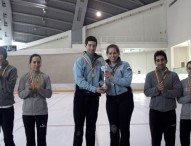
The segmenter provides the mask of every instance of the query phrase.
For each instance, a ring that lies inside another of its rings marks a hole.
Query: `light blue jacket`
[[[86,52],[84,52],[83,55],[94,67],[94,71],[92,71],[90,67],[86,61],[85,61],[83,57],[78,58],[74,65],[73,70],[74,77],[75,81],[76,82],[74,83],[78,85],[80,89],[84,89],[90,91],[94,93],[96,93],[96,88],[99,87],[99,83],[102,79],[103,76],[101,70],[101,66],[102,66],[100,61],[98,60],[97,59],[102,56],[100,56],[95,53],[94,58],[91,60],[89,56],[88,56]],[[94,75],[94,77],[92,77],[92,72]]]
[[[108,87],[107,94],[111,96],[114,96],[122,94],[128,91],[127,87],[130,86],[132,79],[132,70],[130,66],[127,62],[123,61],[122,62],[120,58],[119,57],[118,64],[119,65],[115,72],[114,76],[109,80],[107,84],[108,84]],[[110,61],[108,60],[106,60],[108,68],[109,68],[111,72],[113,68],[110,66]]]

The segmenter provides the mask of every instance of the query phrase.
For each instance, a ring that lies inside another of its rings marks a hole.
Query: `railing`
[[[136,42],[166,42],[166,36],[162,36],[162,34],[160,40],[156,39],[158,38],[150,37],[144,38],[143,35],[138,35],[136,36],[103,36],[100,38],[100,42],[103,43],[121,43]]]

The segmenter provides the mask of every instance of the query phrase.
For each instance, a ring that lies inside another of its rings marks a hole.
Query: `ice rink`
[[[72,146],[73,140],[74,125],[73,116],[73,92],[63,92],[61,93],[53,93],[52,98],[48,99],[49,114],[47,134],[47,146]],[[151,141],[149,125],[149,104],[150,98],[146,98],[143,93],[135,92],[134,95],[134,100],[135,106],[132,118],[130,127],[131,131],[131,139],[130,137],[131,146],[151,146]],[[100,98],[99,112],[98,115],[96,134],[96,146],[109,146],[109,127],[106,113],[105,104],[106,99],[104,94]],[[16,146],[26,146],[26,140],[25,135],[22,118],[22,104],[23,102],[16,94],[15,99],[16,102],[14,106],[15,108],[15,115],[14,130],[13,135],[14,133],[14,139]],[[179,125],[180,109],[181,105],[178,104],[177,111],[177,121],[176,142],[176,146],[180,146],[179,133]],[[1,130],[0,137],[0,146],[4,146],[2,132]],[[161,145],[164,146],[164,138]],[[83,142],[83,146],[85,146],[85,139]]]

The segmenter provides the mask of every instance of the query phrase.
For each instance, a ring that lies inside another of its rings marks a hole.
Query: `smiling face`
[[[34,56],[31,61],[30,66],[32,70],[36,71],[40,71],[41,63],[41,58],[38,56]]]
[[[86,46],[85,46],[87,50],[87,54],[90,56],[93,56],[96,50],[97,45],[95,41],[88,41]]]
[[[163,55],[158,55],[160,56],[156,56],[155,61],[156,67],[160,70],[164,70],[166,67],[167,61]]]
[[[108,48],[108,50],[107,54],[108,58],[111,62],[113,64],[117,63],[117,61],[119,57],[119,53],[115,47],[110,47],[112,48]]]

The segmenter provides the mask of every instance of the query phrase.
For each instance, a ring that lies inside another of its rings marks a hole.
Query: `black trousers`
[[[0,124],[2,127],[4,138],[4,140],[5,146],[15,146],[13,139],[13,135],[14,119],[14,108],[13,106],[9,108],[0,108]]]
[[[191,125],[191,120],[186,120],[188,119],[184,120],[186,119],[181,119],[180,122],[180,138],[181,146],[190,146],[190,139]]]
[[[73,146],[82,146],[83,136],[83,130],[85,118],[86,120],[86,146],[94,146],[95,144],[95,135],[97,116],[99,104],[99,95],[90,94],[86,93],[88,94],[79,95],[75,95],[74,100],[73,112],[75,125],[75,130],[74,135]]]
[[[113,146],[130,146],[130,122],[132,114],[134,107],[133,96],[128,94],[128,92],[127,92],[117,96],[108,96],[107,94],[106,108],[109,121],[110,125],[110,138],[111,140],[110,145]]]
[[[27,143],[26,146],[36,146],[35,139],[35,124],[36,122],[37,132],[37,146],[45,146],[47,145],[46,142],[47,123],[48,119],[48,115],[41,115],[33,116],[27,115],[23,115],[23,121],[25,129],[26,139]]]
[[[161,144],[162,135],[164,132],[164,137],[166,145],[167,146],[175,146],[175,141],[176,123],[176,111],[174,110],[169,111],[165,112],[155,111],[157,110],[150,109],[149,117],[150,127],[152,142],[152,146],[160,146]]]

